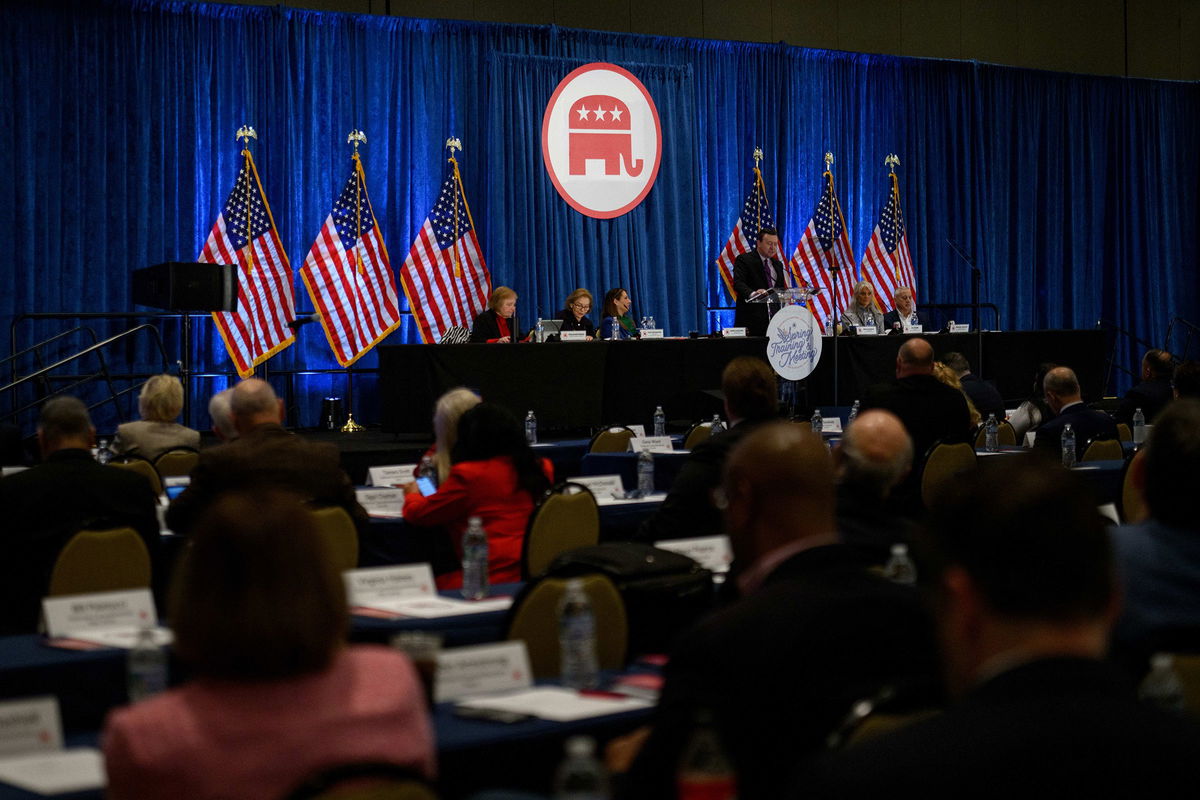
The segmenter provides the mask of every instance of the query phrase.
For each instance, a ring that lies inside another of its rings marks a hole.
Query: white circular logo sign
[[[546,169],[558,192],[569,205],[581,213],[596,218],[614,218],[631,211],[646,197],[653,185],[661,163],[662,133],[657,109],[646,87],[627,70],[613,64],[598,62],[578,67],[561,81],[552,95],[544,113],[542,131],[542,150]]]
[[[768,360],[779,376],[788,380],[800,380],[809,376],[819,361],[822,353],[822,328],[807,308],[797,305],[788,305],[773,316],[767,328],[768,345],[767,350]]]

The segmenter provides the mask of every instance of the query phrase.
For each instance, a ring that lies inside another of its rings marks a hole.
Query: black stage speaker
[[[237,311],[238,271],[232,266],[206,263],[165,262],[153,266],[135,270],[132,277],[132,298],[134,303],[174,311]]]

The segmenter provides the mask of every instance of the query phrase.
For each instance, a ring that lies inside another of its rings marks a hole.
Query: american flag
[[[436,344],[452,326],[470,327],[475,317],[485,307],[491,288],[491,279],[481,252],[462,187],[457,162],[452,158],[436,202],[415,239],[400,274],[402,285],[419,328],[422,341]]]
[[[759,167],[754,167],[752,188],[746,198],[740,215],[716,262],[721,276],[730,296],[736,298],[733,286],[733,273],[734,263],[737,256],[752,249],[757,245],[760,229],[764,227],[775,227],[766,197],[766,191]]]
[[[843,215],[834,190],[832,172],[826,171],[823,175],[823,190],[813,215],[788,262],[788,266],[797,284],[822,288],[821,292],[808,303],[810,311],[823,320],[831,319],[834,313],[833,280],[828,268],[835,266],[840,268],[837,280],[836,308],[839,313],[848,306],[856,280],[854,261]]]
[[[873,283],[877,299],[888,308],[894,307],[894,293],[899,287],[907,286],[916,294],[915,280],[900,203],[897,177],[894,173],[890,175],[890,194],[862,258],[860,270],[865,279]]]
[[[355,154],[352,159],[352,169],[301,269],[301,274],[339,364],[344,367],[353,363],[399,326],[400,318],[398,299],[387,251],[367,194],[365,176],[359,156]]]
[[[295,316],[291,266],[279,237],[250,152],[243,149],[244,161],[234,186],[206,241],[198,260],[202,262],[238,265],[238,310],[234,312],[214,312],[213,317],[239,375],[244,378],[253,374],[253,368],[294,342],[294,336],[287,325]]]

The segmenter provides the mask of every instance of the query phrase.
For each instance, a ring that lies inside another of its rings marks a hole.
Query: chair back
[[[128,455],[110,460],[108,466],[129,470],[143,476],[150,484],[155,496],[161,495],[163,491],[162,482],[159,474],[152,462],[137,456]]]
[[[582,485],[568,482],[557,485],[543,498],[530,517],[522,547],[522,576],[526,581],[543,573],[558,555],[569,550],[598,544],[600,530],[598,506],[592,493]]]
[[[976,467],[977,459],[974,448],[968,443],[953,444],[939,443],[933,446],[925,460],[921,477],[921,496],[925,506],[929,507],[939,492],[955,477]]]
[[[426,780],[411,768],[385,762],[354,762],[323,768],[286,795],[282,800],[437,800],[437,794]]]
[[[1200,716],[1200,654],[1190,653],[1177,653],[1173,655],[1175,673],[1179,676],[1183,690],[1185,710],[1192,716]]]
[[[1013,446],[1017,444],[1015,430],[1011,424],[1006,420],[1000,420],[997,426],[997,444],[1000,446]],[[986,444],[986,420],[978,429],[975,440],[975,448],[980,449],[984,448]]]
[[[133,528],[127,526],[103,530],[82,530],[70,539],[59,554],[52,571],[47,596],[58,596],[144,588],[150,588],[152,575],[150,556],[145,544]]]
[[[470,333],[469,327],[461,326],[453,326],[447,329],[439,341],[440,344],[454,344],[465,343],[469,341]]]
[[[1116,439],[1099,439],[1091,442],[1084,451],[1081,461],[1085,462],[1092,461],[1123,460],[1124,452],[1120,441]]]
[[[1121,500],[1121,518],[1126,524],[1139,522],[1146,518],[1147,514],[1140,492],[1135,487],[1132,479],[1133,465],[1136,460],[1144,457],[1141,450],[1125,464],[1123,470]]]
[[[154,460],[153,465],[161,478],[186,476],[190,475],[199,458],[199,452],[193,448],[175,447],[162,453]]]
[[[510,613],[506,639],[526,642],[534,678],[556,678],[561,672],[559,637],[558,608],[566,591],[568,580],[563,578],[544,578],[535,584],[519,598]],[[628,637],[628,624],[623,599],[611,580],[601,574],[589,574],[580,578],[591,605],[595,620],[597,661],[600,669],[619,669],[625,665]]]
[[[328,555],[339,573],[356,568],[358,564],[359,546],[357,530],[353,521],[347,512],[339,506],[316,508],[311,512],[319,537],[325,544]]]
[[[623,452],[628,449],[629,441],[634,437],[634,433],[630,428],[623,426],[613,426],[602,430],[595,434],[591,440],[588,452],[593,453],[604,453]]]
[[[1117,424],[1118,436],[1119,441],[1123,442],[1132,442],[1133,440],[1132,431],[1130,427],[1127,423],[1122,422]]]
[[[690,450],[711,436],[712,421],[704,421],[694,424],[685,435],[683,446],[685,450]]]

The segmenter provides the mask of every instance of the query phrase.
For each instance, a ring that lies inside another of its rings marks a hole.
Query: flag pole
[[[839,347],[838,334],[841,326],[838,305],[838,276],[841,269],[835,258],[827,268],[832,278],[832,322],[834,358],[833,363],[833,405],[837,407],[839,396]],[[824,155],[825,170],[822,176],[828,185],[831,197],[831,204],[836,204],[840,216],[840,205],[837,201],[834,191],[833,178],[831,170],[834,159],[833,153],[827,151]],[[844,219],[842,222],[844,230]]]
[[[449,137],[444,145],[449,151],[448,163],[452,165],[455,180],[456,196],[453,205],[454,229],[454,243],[458,241],[460,228],[457,199],[464,195],[458,163],[454,155],[455,150],[462,151],[461,141],[456,137]],[[453,249],[454,278],[461,278],[461,264],[457,244]]]
[[[885,157],[884,162],[889,170],[889,175],[891,186],[891,191],[897,211],[897,216],[901,215],[900,208],[898,186],[898,179],[894,171],[895,167],[900,164],[900,160],[896,154],[890,154]],[[898,286],[901,278],[898,257],[893,264],[895,285]],[[913,287],[908,287],[912,291]]]
[[[365,179],[358,150],[359,144],[367,141],[365,133],[355,128],[348,136],[347,142],[353,146],[352,158],[354,165],[356,189],[355,205],[355,244],[354,248],[355,270],[359,275],[365,272],[360,253],[362,232],[361,225],[362,189]],[[351,365],[345,366],[347,378],[347,420],[340,430],[342,434],[362,432],[365,428],[353,419],[354,398],[353,383],[353,371]],[[355,295],[355,323],[357,329],[360,324],[357,302],[358,294],[356,290]]]
[[[243,143],[241,154],[243,158],[243,169],[246,174],[246,188],[244,201],[246,206],[245,229],[246,245],[244,250],[246,259],[246,274],[248,278],[255,268],[252,244],[251,195],[251,179],[254,168],[249,143],[251,138],[257,139],[257,133],[252,126],[244,125],[236,132],[236,138],[241,139]],[[249,315],[255,338],[255,347],[261,341],[262,335],[257,318],[253,315]],[[255,367],[251,365],[252,372]]]

